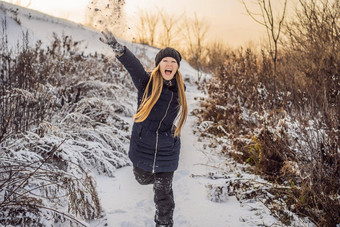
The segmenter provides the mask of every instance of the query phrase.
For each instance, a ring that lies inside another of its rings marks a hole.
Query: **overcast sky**
[[[264,30],[262,26],[253,21],[247,14],[240,0],[126,0],[125,8],[129,26],[137,18],[138,10],[141,9],[148,9],[153,10],[157,8],[162,9],[173,15],[185,13],[192,18],[195,12],[198,17],[205,20],[210,27],[209,32],[210,38],[222,41],[230,45],[234,46],[247,44],[250,40],[257,41],[261,38],[265,37],[263,34]],[[84,19],[84,13],[90,0],[32,0],[30,8],[38,10],[52,15],[69,19],[78,22],[82,22]],[[20,0],[24,4],[30,0]]]

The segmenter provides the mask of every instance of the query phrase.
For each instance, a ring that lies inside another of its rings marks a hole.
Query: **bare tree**
[[[156,36],[157,26],[159,22],[159,14],[149,11],[144,10],[140,10],[139,13],[139,22],[137,26],[137,42],[147,44],[151,46],[154,46],[156,41]]]
[[[145,20],[146,18],[146,23],[149,34],[149,41],[151,46],[154,46],[156,38],[156,31],[157,25],[159,21],[159,15],[155,14],[157,13],[147,12],[145,10],[144,14]]]
[[[149,44],[147,38],[146,34],[147,26],[146,21],[142,13],[141,15],[140,13],[139,22],[136,27],[137,32],[136,35],[135,41],[139,43],[145,44]]]
[[[309,81],[309,92],[314,101],[313,105],[318,113],[322,109],[324,113],[329,114],[333,111],[339,114],[340,108],[340,78],[339,74],[340,50],[340,0],[299,0],[299,4],[296,12],[296,16],[289,21],[286,26],[285,33],[287,40],[285,44],[290,53],[290,60],[297,69],[305,76],[304,78]],[[336,125],[340,123],[339,117],[327,117],[330,119],[336,119]],[[334,111],[334,107],[338,109]]]
[[[220,41],[212,41],[214,42],[209,42],[205,47],[206,53],[204,56],[205,61],[203,62],[205,67],[204,70],[208,72],[212,73],[216,75],[220,72],[220,66],[224,64],[228,56],[231,51],[230,46],[229,48],[227,44]]]
[[[161,35],[159,39],[160,45],[163,47],[173,46],[177,45],[178,40],[175,39],[179,37],[180,31],[181,33],[182,28],[179,24],[179,20],[184,16],[182,15],[178,15],[178,16],[166,14],[163,10],[159,10],[159,14],[161,19],[162,25]]]
[[[273,74],[274,84],[275,98],[276,96],[276,73],[277,69],[278,49],[278,43],[283,24],[284,19],[285,17],[287,4],[287,0],[284,0],[283,6],[282,13],[275,18],[273,10],[272,0],[256,0],[255,2],[260,10],[260,12],[255,12],[251,11],[245,2],[245,0],[241,0],[247,12],[252,19],[266,28],[268,38],[269,50],[273,63]]]
[[[206,39],[206,35],[209,28],[207,24],[202,20],[199,20],[196,13],[194,19],[189,19],[187,17],[184,21],[184,25],[183,26],[185,30],[184,34],[186,42],[188,55],[189,55],[189,59],[188,60],[195,65],[195,67],[198,71],[198,78],[200,81],[202,67],[201,69],[201,61],[203,56],[204,44],[204,43]]]

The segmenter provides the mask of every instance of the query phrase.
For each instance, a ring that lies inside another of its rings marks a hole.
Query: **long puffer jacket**
[[[150,172],[171,172],[176,170],[178,166],[180,147],[180,137],[174,137],[175,126],[173,124],[179,110],[178,93],[178,89],[176,80],[175,78],[170,81],[164,81],[162,91],[160,97],[152,109],[148,117],[142,122],[138,123],[134,123],[130,142],[129,155],[133,165]],[[118,59],[128,71],[132,78],[134,84],[138,91],[138,106],[140,105],[145,89],[149,80],[149,75],[144,69],[139,60],[133,55],[129,49],[125,47],[125,53],[121,56]]]

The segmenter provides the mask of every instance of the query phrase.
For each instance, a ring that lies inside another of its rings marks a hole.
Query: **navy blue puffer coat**
[[[133,165],[150,172],[171,172],[176,170],[178,166],[180,147],[180,137],[174,137],[175,128],[173,125],[174,121],[177,116],[179,110],[178,89],[175,77],[170,83],[164,82],[160,97],[152,109],[148,117],[143,122],[137,123],[135,122],[133,126],[129,151],[129,157],[132,161]],[[134,84],[138,91],[138,106],[140,105],[145,89],[149,80],[149,75],[144,69],[139,60],[132,54],[130,50],[125,47],[125,53],[121,56],[118,59],[128,71],[132,78]]]

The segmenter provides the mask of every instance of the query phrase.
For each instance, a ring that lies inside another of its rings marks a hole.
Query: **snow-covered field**
[[[242,177],[261,182],[256,176],[247,174],[232,161],[227,159],[218,153],[218,149],[207,147],[212,142],[207,139],[199,138],[197,119],[191,111],[200,107],[198,98],[204,96],[195,84],[197,80],[196,71],[183,61],[180,69],[187,82],[187,97],[189,105],[189,115],[182,134],[182,145],[179,168],[175,173],[173,186],[176,205],[174,216],[174,226],[191,227],[189,226],[202,227],[212,226],[216,227],[239,226],[283,226],[259,200],[250,200],[246,202],[241,202],[234,196],[229,196],[226,191],[216,192],[219,186]],[[106,176],[89,169],[95,177],[101,205],[103,209],[103,218],[89,222],[89,226],[132,227],[139,227],[154,226],[153,220],[154,210],[152,186],[141,186],[135,181],[132,171],[132,167],[128,165],[116,170],[113,177]],[[30,10],[13,6],[9,4],[0,2],[0,6],[7,9],[6,13],[0,8],[0,21],[6,17],[8,39],[13,48],[22,38],[22,32],[28,31],[31,42],[41,40],[46,47],[53,39],[52,33],[71,36],[73,40],[82,42],[81,47],[87,53],[97,52],[112,56],[113,54],[110,49],[99,41],[100,32],[82,26],[65,20],[55,18]],[[153,59],[158,50],[154,48],[126,42],[121,40],[126,45],[137,55],[146,57],[142,61],[146,67],[151,67]],[[214,177],[214,174],[219,174],[224,171],[230,175],[226,177]],[[129,125],[131,130],[132,119],[125,116],[121,116]],[[18,8],[17,15],[10,11],[11,7],[14,11]],[[127,150],[128,142],[122,146]],[[136,98],[133,94],[130,98]],[[136,109],[133,105],[130,109]],[[16,18],[17,22],[12,19]],[[130,100],[132,104],[134,100]]]

